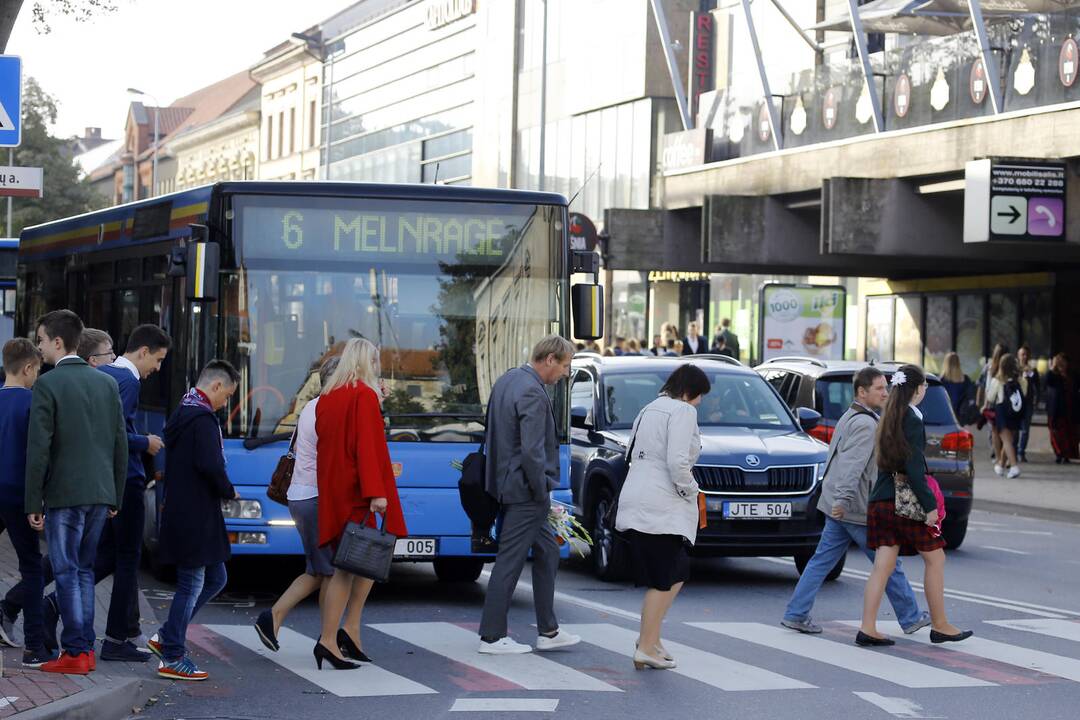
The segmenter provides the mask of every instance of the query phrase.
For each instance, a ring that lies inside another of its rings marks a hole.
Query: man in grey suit
[[[502,505],[498,553],[489,579],[481,623],[479,652],[485,654],[518,654],[531,652],[532,648],[508,637],[507,616],[511,600],[530,549],[533,554],[532,582],[538,634],[536,650],[544,651],[567,647],[579,643],[581,638],[560,630],[554,611],[554,588],[559,559],[559,548],[547,520],[551,503],[549,494],[559,483],[560,471],[554,410],[545,388],[567,377],[575,348],[571,342],[557,335],[544,337],[534,348],[530,362],[508,371],[495,382],[489,398],[489,417],[486,432],[487,451],[485,473],[486,490]]]
[[[888,393],[885,375],[872,365],[856,372],[853,380],[854,402],[837,422],[830,444],[818,507],[826,516],[826,523],[814,555],[805,567],[780,624],[803,633],[818,634],[823,629],[811,621],[809,613],[817,593],[828,574],[845,554],[851,542],[855,542],[872,562],[875,552],[867,549],[866,516],[870,489],[877,476],[875,441],[879,413],[887,401]],[[915,596],[898,560],[886,590],[904,632],[910,635],[930,623],[929,615],[919,610]]]

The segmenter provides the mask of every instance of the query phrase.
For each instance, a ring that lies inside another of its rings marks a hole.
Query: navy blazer
[[[141,381],[127,368],[110,365],[98,366],[98,369],[113,378],[117,384],[124,416],[128,443],[128,458],[127,481],[145,484],[145,468],[141,457],[149,448],[148,436],[137,432],[135,425],[135,415],[138,409]]]

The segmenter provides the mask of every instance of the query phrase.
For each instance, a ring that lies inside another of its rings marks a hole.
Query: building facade
[[[321,116],[322,110],[321,86],[322,68],[319,28],[312,28],[269,50],[261,61],[251,68],[250,76],[259,85],[261,120],[258,147],[258,178],[265,180],[314,180],[319,177]]]

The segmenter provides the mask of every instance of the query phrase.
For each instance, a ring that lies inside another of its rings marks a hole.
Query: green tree
[[[48,129],[57,119],[57,100],[43,90],[32,76],[26,80],[23,91],[22,136],[20,146],[14,149],[14,166],[43,168],[43,198],[13,198],[12,234],[17,237],[22,228],[89,211],[99,204],[97,196],[87,182],[79,179],[79,173],[64,139],[53,136]],[[0,163],[7,163],[6,154],[0,151]]]

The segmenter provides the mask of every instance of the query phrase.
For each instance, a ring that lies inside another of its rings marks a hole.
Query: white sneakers
[[[1013,466],[1008,469],[1007,478],[1012,479],[1019,477],[1021,474],[1020,468],[1017,466]]]
[[[1002,465],[995,463],[993,467],[994,471],[998,476],[1002,476],[1004,473],[1004,469]]]
[[[504,637],[492,643],[488,643],[481,639],[478,650],[479,654],[500,655],[523,654],[532,652],[532,648],[528,645],[522,644],[515,641],[509,637]]]
[[[554,637],[547,637],[543,635],[538,635],[536,649],[542,652],[557,650],[578,644],[582,640],[579,636],[571,634],[560,629]]]
[[[504,637],[490,644],[481,639],[478,650],[479,654],[500,655],[525,654],[531,652],[533,648],[528,645],[519,643],[508,637]],[[538,636],[536,647],[537,651],[545,652],[570,647],[577,644],[581,641],[581,637],[559,630],[554,637],[547,637],[543,635]]]

